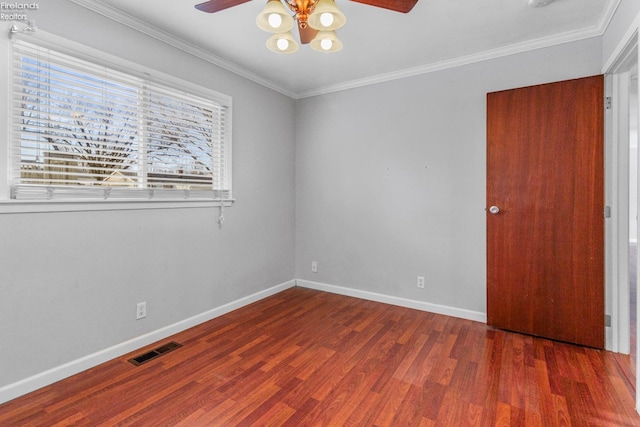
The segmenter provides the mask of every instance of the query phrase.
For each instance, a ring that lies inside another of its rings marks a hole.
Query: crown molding
[[[572,32],[541,39],[519,43],[478,53],[450,59],[415,67],[342,83],[308,91],[297,93],[296,99],[311,97],[390,81],[434,72],[471,64],[530,51],[594,37],[601,35],[591,29],[583,31]]]
[[[109,5],[103,3],[96,0],[72,0],[70,1],[181,50],[280,93],[293,99],[301,99],[390,81],[443,70],[553,46],[603,35],[610,23],[622,0],[608,0],[597,25],[583,29],[528,41],[461,57],[449,59],[429,64],[327,86],[302,92],[293,92],[274,83],[243,67],[215,55]]]
[[[600,30],[600,35],[604,34],[610,23],[622,0],[609,0],[605,6],[605,7],[599,21],[598,27]]]
[[[448,69],[507,56],[581,40],[603,35],[619,5],[622,0],[609,0],[599,20],[597,25],[583,29],[532,40],[482,52],[392,72],[355,80],[297,93],[295,99],[301,99],[390,81]]]
[[[181,39],[172,34],[143,21],[112,6],[96,0],[69,0],[78,5],[140,32],[183,51],[229,71],[254,82],[287,96],[295,99],[296,94],[274,83],[247,69]]]

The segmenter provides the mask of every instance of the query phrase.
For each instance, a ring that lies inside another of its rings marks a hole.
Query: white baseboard
[[[321,283],[310,281],[296,279],[296,286],[308,288],[373,301],[440,314],[470,320],[486,323],[486,313],[436,304],[413,300],[360,290]]]
[[[280,292],[296,285],[296,280],[286,282],[210,310],[205,312],[113,346],[40,373],[17,382],[0,387],[0,403],[3,403],[93,367],[110,360],[121,356],[195,326],[262,299]]]
[[[302,280],[291,280],[210,310],[116,345],[59,366],[0,388],[0,404],[13,399],[121,356],[190,328],[262,299],[292,287],[297,286],[410,308],[486,323],[486,317],[485,313],[391,296],[387,295],[310,281]]]

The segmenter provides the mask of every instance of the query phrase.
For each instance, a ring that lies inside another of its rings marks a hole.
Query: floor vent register
[[[157,348],[128,360],[131,363],[137,366],[139,366],[154,359],[170,352],[183,346],[180,344],[172,341]]]

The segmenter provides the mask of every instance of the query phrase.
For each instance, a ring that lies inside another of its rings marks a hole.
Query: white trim
[[[610,24],[618,8],[622,1],[623,0],[610,0],[605,7],[601,16],[598,26],[601,30],[603,35]]]
[[[630,344],[629,282],[628,268],[629,222],[629,85],[629,70],[613,74],[613,81],[612,94],[613,98],[611,124],[611,193],[611,204],[613,212],[611,224],[610,248],[611,264],[611,308],[612,341],[606,348],[618,353],[629,354],[630,350]]]
[[[378,302],[444,315],[485,323],[486,323],[486,313],[479,312],[460,308],[425,302],[398,297],[361,290],[311,281],[296,279],[296,286],[328,292]]]
[[[69,362],[0,388],[0,404],[8,401],[78,373],[156,342],[167,338],[175,334],[245,306],[293,287],[297,286],[394,305],[486,323],[486,314],[474,311],[413,300],[309,281],[294,279],[242,298],[140,336]]]
[[[117,22],[190,54],[268,88],[295,99],[294,93],[272,82],[245,68],[209,52],[169,33],[121,11],[112,6],[96,0],[70,0],[70,1]]]
[[[634,37],[640,26],[640,14],[638,14],[627,30],[610,56],[603,65],[602,70],[603,73],[613,73],[617,71],[617,69],[629,54],[630,44],[634,42]]]
[[[494,59],[571,42],[601,36],[602,32],[598,26],[589,29],[572,32],[511,45],[478,53],[397,71],[342,83],[308,91],[297,93],[297,99],[321,95],[360,87],[444,70]]]
[[[293,92],[250,71],[245,68],[206,51],[171,34],[139,19],[127,14],[116,8],[96,0],[71,0],[72,2],[170,45],[266,87],[276,91],[293,99],[300,99],[370,85],[438,71],[502,57],[603,35],[622,0],[609,0],[605,7],[597,25],[587,28],[507,46],[457,58],[374,76],[301,92]]]
[[[223,305],[175,323],[94,353],[80,358],[14,383],[0,387],[0,403],[3,403],[98,365],[136,350],[217,317],[295,286],[295,281],[291,280]]]
[[[640,377],[638,374],[640,367],[640,357],[638,357],[640,349],[640,342],[637,338],[635,352],[636,350],[635,364],[636,362],[635,371],[636,374],[635,379],[635,388],[636,394],[635,398],[636,404],[636,411],[640,414]],[[640,61],[640,44],[638,40],[638,27],[635,28],[636,56],[636,71],[638,71],[638,61]],[[637,316],[640,312],[640,306],[636,300],[636,334],[637,336],[638,326],[640,326],[640,317]],[[636,267],[636,299],[637,297],[637,293],[640,288],[640,270]],[[640,265],[640,252],[636,251],[636,266]],[[636,117],[636,123],[640,123],[640,111],[637,111],[638,117]],[[636,202],[637,203],[636,210],[640,207],[640,196]],[[640,153],[637,154],[636,163],[640,158]],[[640,176],[636,178],[638,181],[636,184],[640,183]],[[636,230],[636,239],[638,236],[638,230]],[[633,23],[638,25],[638,20]]]
[[[230,207],[235,200],[216,201],[196,200],[181,200],[128,200],[124,201],[116,200],[40,200],[31,201],[21,200],[0,200],[0,215],[7,214],[38,213],[67,212],[98,211],[135,210],[158,209],[210,208],[221,207],[219,206]]]
[[[625,315],[621,305],[628,305],[628,287],[616,280],[620,279],[616,271],[626,267],[621,262],[617,251],[622,246],[622,242],[616,242],[616,239],[623,239],[626,246],[629,236],[619,233],[621,224],[616,223],[620,220],[620,215],[612,215],[611,235],[607,236],[608,245],[606,255],[612,260],[608,264],[612,270],[612,274],[607,276],[613,282],[606,285],[611,290],[612,306],[612,346],[618,347],[613,351],[618,351],[622,346],[620,341],[628,339],[628,334],[624,335],[628,330],[628,326],[619,325]],[[640,24],[640,13],[635,18],[602,68],[603,73],[618,74],[629,70],[638,65],[638,58],[640,58],[640,43],[638,43],[638,35]],[[607,187],[611,188],[611,195],[612,209],[617,208],[614,204],[616,193],[620,191],[619,186],[621,167],[626,167],[626,163],[621,165],[617,151],[612,149],[612,156],[607,162],[605,167],[611,168],[611,172],[606,175],[611,181]],[[617,100],[613,102],[612,106],[616,114],[607,115],[610,120],[607,133],[608,143],[615,147],[620,132],[618,115],[623,113]],[[635,403],[636,411],[640,414],[640,376],[637,375],[635,381]],[[640,306],[636,306],[636,326],[640,325]],[[618,82],[620,75],[614,81],[613,87],[614,91],[621,89]],[[640,289],[640,270],[637,270],[636,285]],[[636,356],[636,372],[640,372],[640,358]],[[636,339],[636,355],[640,347],[640,342]],[[634,63],[629,62],[635,53]],[[621,219],[628,224],[628,219]],[[626,326],[627,330],[623,330]]]
[[[193,207],[214,207],[221,206],[220,198],[214,197],[213,188],[209,195],[206,190],[181,193],[177,190],[116,188],[110,187],[82,187],[78,188],[60,187],[62,194],[49,200],[46,196],[44,186],[33,185],[34,192],[21,200],[6,198],[0,194],[0,213],[58,212],[92,210],[157,209]],[[147,67],[39,29],[38,32],[18,33],[11,36],[12,40],[29,43],[30,46],[47,49],[70,56],[73,60],[86,61],[124,74],[124,79],[137,78],[146,82],[156,90],[174,89],[178,92],[177,97],[189,92],[206,104],[210,103],[223,110],[225,134],[224,141],[220,145],[227,148],[226,159],[227,176],[223,178],[229,183],[224,206],[231,206],[232,176],[232,154],[233,98],[226,94]],[[17,185],[10,189],[8,181],[0,183],[0,190],[6,191],[7,198],[17,187],[21,191],[29,186]],[[7,177],[12,169],[10,154],[7,158]],[[101,198],[100,191],[109,188],[109,198]],[[63,201],[47,209],[43,203],[55,203],[54,199]],[[7,111],[12,111],[11,96],[7,96],[9,103]],[[102,207],[92,202],[100,203],[113,202]],[[30,202],[35,200],[39,203],[21,203],[25,201]],[[11,140],[10,127],[7,141]],[[149,203],[143,207],[140,202]],[[9,81],[7,88],[12,87]],[[72,195],[64,196],[65,192]]]
[[[217,90],[161,71],[139,63],[108,53],[74,40],[59,36],[38,28],[37,32],[29,33],[20,33],[13,35],[11,39],[29,43],[99,65],[158,84],[170,87],[182,92],[193,92],[201,97],[205,97],[230,108],[233,106],[233,97]],[[12,61],[11,55],[8,62]]]

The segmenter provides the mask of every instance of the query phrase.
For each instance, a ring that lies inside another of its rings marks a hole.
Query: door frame
[[[605,223],[605,311],[611,318],[610,327],[606,328],[605,341],[605,348],[611,351],[628,354],[630,350],[630,309],[628,265],[629,217],[629,130],[630,126],[629,115],[629,92],[631,71],[638,68],[640,53],[638,39],[638,24],[631,27],[613,58],[603,69],[606,76],[605,87],[605,96],[611,98],[611,106],[605,110],[605,193],[606,205],[610,208],[611,216]],[[638,351],[640,344],[636,339],[636,410],[640,413],[640,355]],[[637,285],[640,289],[640,268],[636,278]],[[640,250],[635,261],[640,265]],[[636,315],[638,327],[640,319]],[[638,163],[640,158],[635,158]]]

